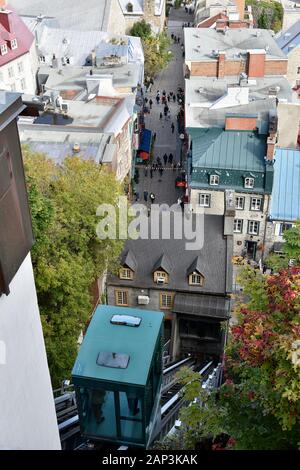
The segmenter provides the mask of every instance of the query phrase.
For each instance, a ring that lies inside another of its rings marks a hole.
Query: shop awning
[[[140,144],[139,149],[141,158],[143,158],[142,154],[145,153],[149,155],[150,154],[151,142],[151,138],[152,132],[148,129],[142,129],[141,134]]]

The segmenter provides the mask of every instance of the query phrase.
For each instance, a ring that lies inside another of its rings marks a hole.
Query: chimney
[[[219,78],[223,78],[225,75],[225,52],[221,51],[219,51],[218,58],[217,76]]]
[[[245,0],[235,0],[235,1],[237,8],[238,13],[239,11],[240,20],[244,20],[245,4]]]
[[[0,10],[0,24],[10,33],[14,33],[14,30],[12,22],[12,12],[8,10],[2,10],[4,9]],[[3,3],[5,3],[4,1]]]
[[[257,126],[257,115],[248,115],[243,116],[237,115],[227,115],[225,119],[225,130],[243,130],[241,131],[252,130],[250,131],[256,130]]]
[[[224,197],[224,235],[232,235],[233,233],[234,226],[235,208],[235,191],[231,189],[227,189],[229,190],[225,190]]]
[[[267,156],[266,154],[267,161],[272,161],[274,156],[275,146],[277,137],[276,133],[275,135],[269,136],[268,135],[267,142]]]
[[[247,51],[248,55],[248,77],[264,77],[265,73],[265,59],[266,51],[263,49],[253,49]]]

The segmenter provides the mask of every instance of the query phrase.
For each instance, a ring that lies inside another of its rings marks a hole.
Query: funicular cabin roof
[[[163,321],[164,316],[162,312],[120,307],[102,305],[97,307],[89,326],[78,354],[72,373],[75,384],[80,379],[128,384],[141,386],[145,386],[146,384],[156,344]],[[97,360],[100,352],[113,352],[121,354],[125,354],[129,356],[129,361],[126,368],[119,368],[102,366],[97,364]],[[111,318],[115,315],[124,315],[142,318],[139,326],[128,326],[111,323]]]

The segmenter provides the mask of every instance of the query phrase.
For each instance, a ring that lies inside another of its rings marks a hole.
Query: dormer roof
[[[161,269],[167,273],[168,274],[170,274],[171,270],[171,264],[168,258],[165,254],[162,254],[158,259],[155,264],[153,268],[153,272],[157,271]]]

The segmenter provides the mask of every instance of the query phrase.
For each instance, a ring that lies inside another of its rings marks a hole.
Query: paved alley
[[[149,199],[149,194],[152,192],[155,196],[155,203],[161,203],[172,204],[177,203],[178,198],[183,196],[184,192],[184,188],[175,188],[175,179],[183,173],[181,169],[173,169],[170,163],[164,164],[163,157],[166,152],[168,156],[171,152],[173,156],[173,163],[178,164],[180,161],[181,150],[182,144],[178,134],[177,115],[180,110],[180,105],[171,99],[168,104],[171,114],[170,118],[160,117],[160,113],[163,113],[164,105],[156,103],[156,94],[159,89],[161,97],[163,91],[177,93],[178,86],[184,89],[183,66],[183,61],[181,45],[183,41],[183,36],[182,21],[191,21],[191,16],[180,10],[180,20],[173,18],[172,10],[174,12],[174,16],[178,17],[178,12],[172,9],[168,24],[168,33],[170,37],[172,33],[176,36],[180,38],[180,42],[176,44],[172,42],[170,49],[173,55],[173,59],[165,69],[155,79],[150,92],[145,93],[145,97],[153,101],[152,109],[149,114],[145,114],[145,127],[156,133],[156,139],[154,145],[154,163],[159,156],[163,164],[163,173],[161,176],[158,170],[153,171],[153,178],[150,177],[150,165],[149,165],[146,177],[144,165],[139,165],[139,183],[136,187],[136,190],[139,194],[139,201],[144,203],[144,191],[148,192],[148,205],[150,204]],[[173,134],[171,127],[173,122],[175,129]]]

